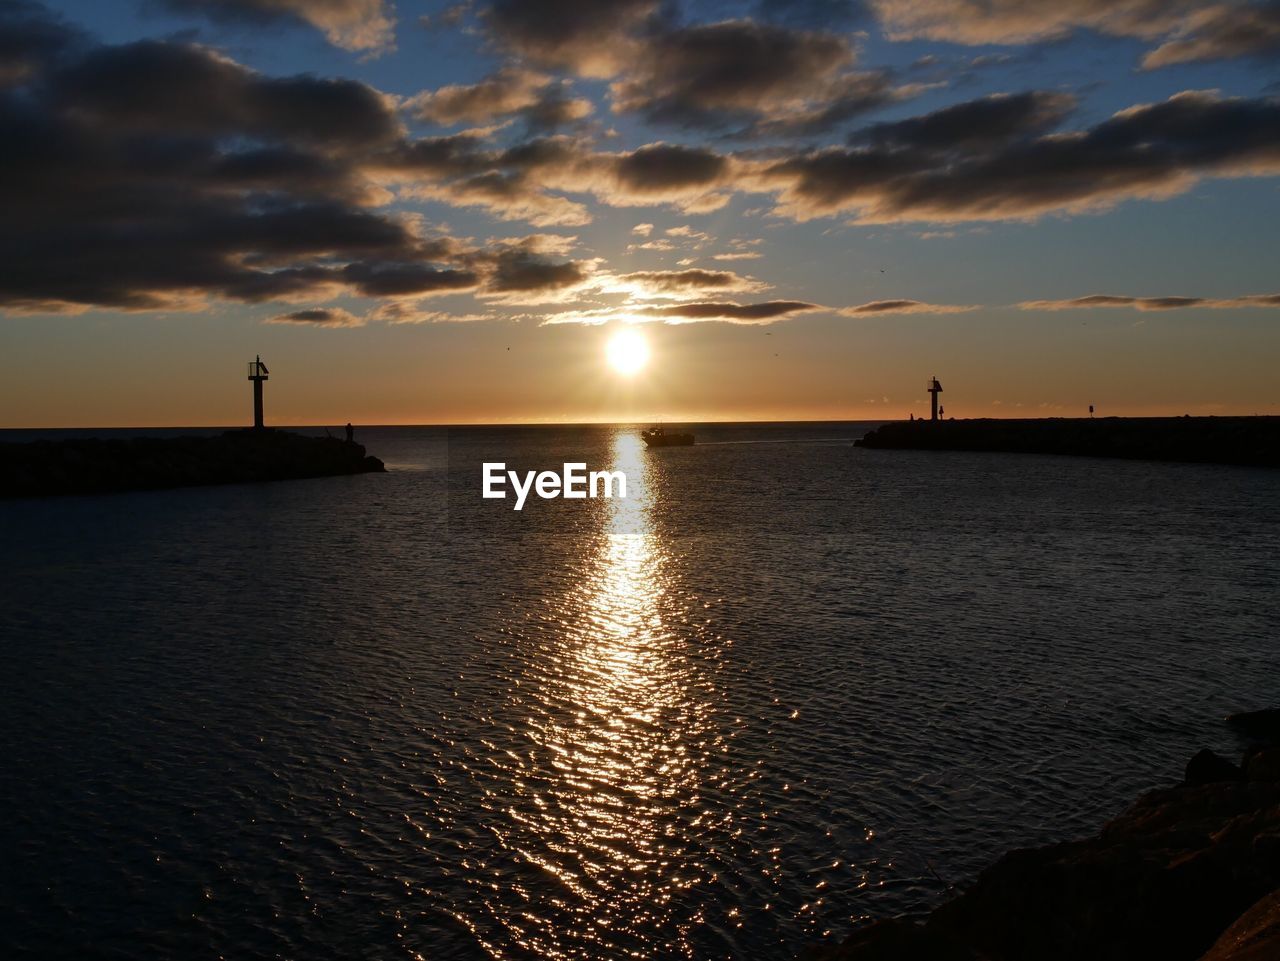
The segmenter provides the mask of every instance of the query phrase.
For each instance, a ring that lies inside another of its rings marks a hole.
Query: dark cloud
[[[1280,5],[1276,1],[1207,3],[1203,0],[869,0],[890,39],[929,39],[971,44],[1022,44],[1064,37],[1079,29],[1158,43],[1143,59],[1143,66],[1150,69],[1185,62],[1268,56],[1280,49]]]
[[[1211,298],[1178,296],[1142,297],[1107,295],[1092,295],[1066,300],[1041,300],[1021,302],[1018,306],[1023,309],[1055,311],[1059,310],[1101,308],[1129,308],[1145,311],[1154,311],[1191,308],[1222,309],[1257,308],[1280,308],[1280,294],[1261,295],[1246,295],[1227,298]]]
[[[593,108],[589,100],[567,96],[567,86],[545,74],[519,68],[505,67],[474,84],[446,86],[411,98],[406,107],[417,119],[446,126],[463,123],[483,124],[515,117],[522,119],[530,130],[540,133],[550,132],[587,117]]]
[[[78,30],[53,14],[40,4],[23,0],[0,0],[0,90],[10,85],[19,84],[47,68],[61,56],[84,43],[86,39]]]
[[[745,19],[695,24],[678,23],[674,6],[646,0],[497,0],[481,15],[492,35],[506,48],[534,62],[597,77],[617,77],[610,90],[615,112],[639,114],[650,122],[693,128],[725,130],[741,136],[778,137],[814,133],[910,94],[906,89],[893,89],[886,71],[853,72],[854,53],[846,36],[830,31],[854,5],[833,0],[814,0],[806,4],[770,4],[764,21]]]
[[[405,141],[394,110],[380,93],[355,82],[263,77],[205,48],[149,42],[95,47],[50,17],[37,24],[52,55],[0,97],[0,261],[0,309],[50,311],[103,307],[119,309],[199,309],[209,298],[249,302],[317,300],[344,293],[370,297],[416,297],[514,284],[514,266],[500,256],[447,240],[423,237],[413,221],[377,211],[391,196],[375,179],[397,165],[421,176],[473,172],[494,158],[519,170],[537,167],[538,149],[487,156],[474,140]],[[9,49],[33,32],[30,6],[0,5],[0,49]]]
[[[681,270],[661,271],[638,271],[620,275],[617,280],[624,285],[633,286],[650,295],[667,294],[687,294],[696,290],[742,291],[759,289],[762,285],[758,282],[731,271],[718,271],[695,268]]]
[[[176,12],[200,14],[216,21],[232,22],[241,21],[258,24],[276,21],[289,21],[308,24],[322,31],[330,42],[345,49],[364,52],[379,52],[393,47],[395,22],[392,4],[383,0],[151,0]]]
[[[356,263],[342,267],[342,276],[357,292],[370,297],[400,296],[455,292],[475,289],[480,283],[480,275],[473,270],[447,268],[443,269],[430,264],[416,263]]]
[[[1268,58],[1280,53],[1280,2],[1273,1],[1262,3],[1220,3],[1192,14],[1173,37],[1145,55],[1142,63],[1145,68],[1150,69],[1191,62],[1244,58]]]
[[[728,168],[728,160],[709,149],[665,144],[652,144],[619,156],[616,163],[617,180],[623,188],[639,194],[660,194],[673,188],[701,187],[714,185],[721,180]]]
[[[868,0],[890,39],[929,39],[971,44],[1018,44],[1063,37],[1079,27],[1113,35],[1153,38],[1175,28],[1188,13],[1203,5],[1203,0]]]
[[[950,151],[983,149],[1045,132],[1060,125],[1076,106],[1075,96],[1058,92],[1030,91],[1018,94],[997,94],[943,108],[928,114],[899,121],[872,125],[850,136],[850,143],[871,145],[878,148],[929,151]]]
[[[567,84],[557,83],[545,89],[537,101],[519,110],[516,115],[524,124],[527,131],[536,134],[545,134],[577,125],[591,115],[594,108],[589,99],[569,96]]]
[[[985,150],[953,149],[938,131],[952,125],[934,123],[931,116],[881,128],[870,146],[819,150],[766,165],[754,178],[757,187],[780,190],[780,211],[801,218],[853,210],[861,222],[976,220],[1029,218],[1051,211],[1097,209],[1129,198],[1166,196],[1184,191],[1200,177],[1266,175],[1280,172],[1280,101],[1272,99],[1227,99],[1211,93],[1189,92],[1163,102],[1130,108],[1086,130],[997,142]],[[961,129],[955,133],[965,147],[971,137]]]
[[[811,136],[824,133],[848,121],[890,104],[913,97],[923,88],[911,85],[895,85],[888,71],[861,71],[844,75],[829,84],[822,97],[797,108],[779,110],[772,115],[759,118],[735,133],[739,137],[750,138],[779,138]]]
[[[808,100],[817,84],[825,86],[853,57],[846,40],[824,32],[794,30],[770,24],[741,20],[662,31],[647,38],[636,59],[628,64],[626,76],[611,87],[616,110],[643,114],[647,120],[708,128],[753,119],[780,107]]]
[[[356,81],[302,76],[270,79],[199,46],[155,41],[141,41],[130,44],[98,48],[49,77],[53,109],[76,113],[77,120],[127,128],[200,134],[254,136],[331,147],[361,148],[395,139],[402,129],[390,100],[372,88]]]
[[[614,74],[631,56],[632,32],[652,18],[660,8],[660,0],[495,0],[480,14],[491,34],[501,46],[536,63],[571,70],[587,76],[605,77]]]
[[[610,86],[615,111],[641,114],[648,122],[726,131],[745,137],[783,137],[819,133],[849,119],[915,93],[914,88],[895,88],[887,71],[853,71],[854,54],[847,38],[830,32],[798,29],[765,22],[739,20],[655,30],[641,37],[620,79]]]
[[[550,261],[540,255],[524,250],[515,249],[500,252],[493,257],[494,269],[488,289],[499,293],[518,292],[552,292],[579,285],[588,277],[587,271],[579,264],[572,261],[559,263]]]
[[[846,316],[888,314],[944,314],[968,312],[977,309],[976,305],[962,305],[935,304],[907,299],[897,299],[895,300],[880,300],[840,309],[836,312]]]
[[[636,305],[584,310],[573,310],[545,317],[543,323],[547,325],[573,324],[596,325],[612,322],[629,323],[639,321],[681,324],[708,322],[753,325],[763,325],[778,322],[797,314],[827,309],[819,305],[800,301],[777,300],[748,304],[730,302],[708,301],[663,305]]]
[[[277,315],[269,319],[269,323],[307,325],[332,328],[362,326],[365,322],[363,318],[358,317],[343,309],[330,307],[316,307],[303,309]]]
[[[656,306],[628,310],[633,315],[665,320],[669,322],[715,320],[745,323],[764,323],[794,314],[822,309],[819,305],[798,301],[777,300],[743,305],[726,302],[704,302],[665,306]]]

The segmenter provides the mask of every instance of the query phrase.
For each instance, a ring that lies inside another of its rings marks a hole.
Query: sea
[[[0,502],[0,958],[556,961],[563,959],[792,959],[873,919],[929,911],[1008,849],[1089,835],[1150,787],[1174,784],[1198,748],[1238,753],[1226,714],[1280,705],[1280,472],[1236,467],[1006,454],[879,451],[854,447],[869,423],[695,424],[696,446],[646,450],[638,425],[357,429],[357,440],[388,464],[387,474]],[[483,463],[523,472],[579,463],[626,474],[627,498],[499,500],[481,497]],[[9,430],[0,441],[60,434]]]

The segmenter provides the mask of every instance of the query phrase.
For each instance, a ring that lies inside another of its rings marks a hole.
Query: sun
[[[622,330],[612,336],[606,346],[606,357],[609,364],[615,371],[625,376],[632,376],[645,367],[650,357],[650,349],[646,339],[639,331],[629,330]]]

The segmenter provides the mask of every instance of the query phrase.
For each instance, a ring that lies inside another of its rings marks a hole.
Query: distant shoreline
[[[83,438],[0,443],[0,497],[28,497],[102,493],[335,476],[386,471],[382,461],[367,454],[363,446],[331,437],[310,437],[286,431],[241,429],[210,436]]]
[[[1189,462],[1262,467],[1280,467],[1280,417],[1183,417],[1153,418],[1060,418],[1017,420],[990,419],[897,421],[881,425],[856,442],[857,446],[870,449],[1026,453]]]
[[[663,417],[654,417],[623,420],[575,421],[498,421],[476,422],[390,423],[361,422],[356,425],[362,429],[472,429],[634,427],[662,423],[668,426],[700,425],[730,427],[805,425],[861,425],[878,426],[901,422],[899,417],[853,418],[712,419]],[[16,426],[0,427],[0,437],[9,433],[73,433],[187,431],[213,433],[240,429],[234,424],[179,424],[175,425],[106,425]],[[1242,420],[1280,420],[1280,415],[1259,414],[1211,415],[1189,415],[1191,420]],[[1097,421],[1158,421],[1187,419],[1187,415],[1118,415],[1110,417],[1097,417]],[[275,424],[275,429],[287,431],[315,431],[340,429],[340,423]],[[969,418],[1004,423],[1036,423],[1044,421],[1081,421],[1089,419],[1064,417],[1036,418],[1005,417],[1001,418]]]

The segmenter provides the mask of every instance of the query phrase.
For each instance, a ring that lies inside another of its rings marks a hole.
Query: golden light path
[[[682,891],[709,878],[711,871],[698,845],[713,819],[719,832],[729,826],[705,811],[699,790],[707,759],[715,754],[719,739],[710,720],[710,688],[704,667],[689,657],[688,640],[665,621],[668,558],[659,544],[651,516],[653,487],[648,456],[635,432],[619,430],[614,439],[612,468],[627,473],[629,497],[600,502],[606,512],[592,565],[579,595],[568,600],[556,658],[560,663],[548,700],[564,705],[562,711],[530,719],[537,739],[553,760],[547,795],[536,806],[523,854],[554,879],[553,912],[542,912],[535,904],[508,929],[522,948],[541,958],[664,958],[693,955],[686,935],[699,920],[671,911]]]

